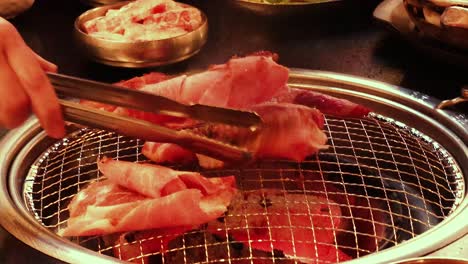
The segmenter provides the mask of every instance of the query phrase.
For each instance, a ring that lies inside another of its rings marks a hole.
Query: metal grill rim
[[[364,144],[368,143],[370,147],[387,147],[393,159],[396,170],[390,170],[385,172],[398,174],[400,182],[410,185],[410,187],[419,188],[424,200],[431,206],[435,206],[439,205],[441,214],[434,213],[426,208],[420,208],[409,203],[408,196],[414,195],[410,192],[402,191],[407,202],[397,201],[391,201],[413,208],[417,210],[421,209],[439,220],[442,220],[455,210],[462,199],[465,188],[461,172],[455,161],[448,151],[446,150],[436,142],[418,131],[392,119],[374,113],[369,119],[361,120],[356,119],[346,120],[337,119],[329,117],[326,118],[326,130],[330,143],[330,151],[337,157],[337,162],[331,165],[338,165],[339,171],[325,171],[328,173],[343,173],[340,166],[348,166],[355,163],[342,163],[338,158],[355,158],[356,161],[368,158],[369,157],[342,153],[349,150],[354,151],[365,151],[365,148],[356,147],[352,144]],[[94,180],[80,180],[81,171],[78,175],[78,182],[63,188],[61,186],[62,183],[72,177],[62,177],[64,172],[63,168],[74,162],[54,161],[50,162],[50,155],[60,156],[66,154],[67,150],[79,145],[80,150],[78,153],[79,169],[92,164],[92,162],[86,163],[80,163],[84,158],[80,156],[86,147],[93,146],[94,142],[87,144],[82,143],[97,137],[99,146],[95,161],[102,154],[101,150],[110,147],[116,147],[115,152],[136,149],[135,153],[117,157],[121,159],[131,158],[138,162],[144,161],[137,151],[141,147],[143,142],[139,140],[130,140],[120,136],[116,136],[110,132],[95,131],[90,129],[83,129],[72,134],[62,141],[56,144],[47,151],[35,162],[26,178],[24,188],[24,195],[27,202],[28,208],[38,221],[50,229],[55,229],[63,225],[66,219],[61,219],[61,215],[66,214],[66,206],[62,208],[60,204],[65,201],[69,200],[73,195],[65,196],[61,197],[61,193],[65,190],[75,187],[79,190],[82,186]],[[420,170],[433,176],[433,181],[423,178],[422,180],[432,182],[436,190],[422,186],[420,177],[416,175],[418,183],[405,182],[401,177],[408,172],[401,172],[399,168],[408,164],[406,164],[396,161],[392,151],[402,150],[400,147],[391,145],[399,142],[391,138],[387,139],[385,136],[391,132],[397,131],[402,139],[408,138],[409,143],[403,151],[407,151],[410,157],[412,155],[423,157],[427,162],[436,162],[435,165],[430,163],[428,169],[424,168],[419,168],[413,162],[425,162],[422,160],[410,158],[414,166],[416,174]],[[54,183],[59,185],[59,191],[57,192],[60,198],[57,202],[60,209],[55,213],[49,216],[43,216],[43,211],[54,204],[43,205],[44,200],[57,194],[52,193],[44,195],[39,200],[35,197],[40,193],[42,194],[50,188],[54,188],[54,184],[50,185],[44,186],[44,182],[50,180],[50,177],[46,179],[45,175],[51,170],[60,168],[60,173],[51,177],[59,179]],[[409,230],[413,238],[417,235],[413,226],[413,222],[417,222],[428,227],[433,227],[433,223],[420,220],[407,215],[390,212],[392,226],[395,237],[397,232],[401,231],[395,224],[393,217],[402,218],[407,218],[411,223],[411,230]],[[379,162],[384,162],[384,159],[380,159],[374,156],[380,152],[372,150],[372,152],[376,166],[367,166],[379,171],[377,175],[364,175],[357,173],[354,175],[348,175],[364,178],[375,177],[375,179],[382,178],[386,173],[380,173],[386,170],[379,167]],[[368,204],[368,208],[372,208],[368,195],[357,195],[347,192],[347,188],[360,185],[343,181],[337,183],[344,187],[345,196],[347,200],[351,196],[367,199]],[[327,161],[320,161],[317,156],[315,162],[319,165],[319,170],[315,171],[307,168],[303,169],[307,164],[296,164],[299,168],[300,173],[307,172],[315,173],[313,172],[325,173],[321,168],[322,165],[326,166]],[[372,129],[379,129],[382,135],[384,135],[386,144],[375,143],[370,140],[380,140],[380,138],[366,135]],[[352,137],[361,136],[357,133],[352,133],[348,131],[355,130],[354,126],[361,126],[368,141],[353,140]],[[336,195],[336,193],[326,191],[326,185],[337,182],[328,180],[324,180],[322,175],[322,182],[325,191],[321,192],[326,196],[327,201],[331,202],[327,195]],[[425,199],[424,197],[425,191],[441,197],[439,203]],[[335,145],[335,142],[344,141],[339,136],[347,136],[352,146],[348,148],[345,146]],[[283,173],[288,173],[288,169],[279,169],[280,178],[279,181],[283,186],[283,190],[287,190]],[[347,230],[347,232],[359,233],[356,229],[355,221],[367,220],[351,216],[350,218],[353,223],[354,232]],[[43,222],[55,217],[58,218],[56,225],[48,225]],[[263,178],[260,170],[259,180],[261,188],[268,180]],[[121,140],[125,141],[129,140],[131,143],[129,147],[121,148]],[[103,253],[109,251],[109,248],[101,248],[101,244],[98,242],[98,252]],[[40,192],[35,192],[34,189],[39,178],[41,185]],[[345,128],[347,132],[335,131],[333,130],[341,127],[338,124],[341,122],[345,125],[340,128]],[[106,138],[117,139],[117,144],[112,143],[106,144]],[[303,181],[303,192],[307,200],[307,195],[306,185],[307,181]],[[363,169],[367,169],[365,164],[357,163],[359,170]],[[451,193],[453,197],[447,197],[441,194],[441,191]],[[361,187],[367,192],[365,181],[363,178]],[[413,151],[412,147],[419,148],[423,154]],[[428,158],[428,153],[436,153],[437,159],[432,156]],[[442,199],[446,203],[451,203],[451,207],[442,205]],[[355,248],[358,258],[362,249]],[[96,178],[100,178],[98,170],[90,171],[96,173]],[[375,231],[375,223],[372,215],[371,222]],[[343,231],[333,227],[331,232]],[[255,258],[252,254],[252,250],[250,247],[250,259]],[[267,224],[271,238],[271,227]],[[443,176],[434,173],[435,171],[444,174]],[[347,202],[348,207],[353,207],[348,200]],[[206,253],[208,258],[207,244],[205,244]],[[382,202],[392,200],[387,197]],[[335,247],[339,244],[335,237]],[[41,208],[36,208],[39,201]],[[374,237],[376,244],[379,237]],[[289,221],[290,219],[289,210],[287,210]],[[290,222],[291,231],[294,227]],[[291,243],[299,242],[292,239]],[[363,252],[364,255],[373,252]],[[439,183],[444,180],[446,184]],[[383,191],[387,196],[387,190]],[[211,263],[208,259],[205,263]],[[248,240],[249,246],[252,241]],[[400,243],[391,239],[392,242]],[[397,183],[399,181],[392,178]],[[308,208],[310,203],[306,203]],[[388,205],[390,211],[392,207]],[[39,166],[44,163],[47,165]],[[245,218],[249,215],[244,214]],[[310,224],[313,226],[312,219]],[[294,237],[292,230],[291,236]],[[385,190],[385,184],[382,185]],[[309,214],[310,219],[313,216]],[[252,171],[256,171],[255,167]],[[42,173],[39,173],[42,168]]]

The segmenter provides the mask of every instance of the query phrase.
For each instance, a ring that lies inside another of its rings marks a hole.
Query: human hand
[[[45,130],[49,136],[56,138],[63,137],[65,133],[63,117],[57,96],[45,73],[46,72],[56,72],[57,67],[39,56],[28,47],[14,26],[6,20],[0,17],[0,122],[0,126],[11,129],[20,125],[30,116],[32,110],[38,118],[41,125]]]

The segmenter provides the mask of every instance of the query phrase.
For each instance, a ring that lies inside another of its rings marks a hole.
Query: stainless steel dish
[[[332,5],[338,2],[342,2],[344,0],[315,0],[291,2],[280,1],[250,0],[231,0],[235,5],[260,15],[270,16],[283,15],[291,15],[299,13],[304,13],[317,6]]]
[[[108,5],[115,4],[121,2],[128,1],[126,0],[81,0],[81,2],[87,5],[91,6],[96,7],[104,5]]]
[[[208,27],[208,21],[206,15],[200,11],[202,15],[202,22],[199,28],[183,35],[166,39],[134,42],[121,42],[97,38],[85,33],[82,29],[83,23],[89,20],[104,15],[109,9],[117,9],[130,2],[123,2],[117,4],[98,7],[87,11],[77,18],[74,25],[74,32],[75,38],[83,52],[93,60],[97,62],[113,66],[133,68],[139,68],[170,64],[184,60],[198,53],[207,41]]]
[[[396,262],[392,264],[466,264],[468,263],[468,259],[445,258],[424,257],[420,257],[422,258],[414,258]]]
[[[468,50],[468,2],[463,0],[404,0],[406,9],[411,19],[419,30],[419,34],[429,39],[435,40],[456,48],[464,50]]]
[[[314,186],[332,186],[347,198],[362,199],[365,205],[357,207],[345,202],[341,208],[351,214],[347,216],[352,228],[348,230],[331,229],[348,237],[329,246],[339,247],[358,258],[348,263],[388,263],[427,254],[449,244],[467,233],[468,201],[466,184],[468,180],[467,116],[435,108],[439,102],[423,94],[371,80],[332,73],[296,69],[291,71],[289,83],[291,87],[310,89],[349,99],[372,107],[376,111],[369,118],[355,119],[326,118],[326,132],[329,139],[330,149],[299,164],[286,161],[266,161],[255,167],[227,169],[229,173],[236,175],[240,189],[276,187],[285,191],[300,193],[318,193],[325,196],[338,194],[331,189],[313,190]],[[119,260],[110,256],[126,244],[108,242],[108,238],[96,237],[64,239],[54,233],[65,223],[68,216],[67,203],[82,186],[99,176],[96,169],[96,158],[102,154],[126,160],[143,161],[139,150],[143,142],[104,131],[71,127],[69,136],[61,142],[47,138],[34,119],[8,134],[0,144],[0,210],[4,215],[0,222],[7,230],[29,245],[53,257],[72,263],[114,263]],[[185,255],[197,248],[204,258],[196,263],[256,261],[254,253],[242,257],[217,259],[208,257],[211,247],[229,247],[230,241],[213,243],[204,230],[195,230],[187,236],[201,236],[202,240],[164,253],[168,256],[175,252]],[[263,256],[260,260],[286,262],[285,256]],[[304,178],[299,189],[290,182],[299,175]],[[367,210],[370,214],[364,218],[352,214],[356,210]],[[227,171],[206,171],[207,175],[219,174]],[[138,261],[145,257],[141,254],[131,260]],[[321,176],[317,179],[310,179],[312,174]],[[158,257],[161,253],[153,252],[149,254]],[[138,245],[141,240],[129,242]],[[187,259],[178,263],[191,263]],[[296,228],[291,222],[290,229]]]

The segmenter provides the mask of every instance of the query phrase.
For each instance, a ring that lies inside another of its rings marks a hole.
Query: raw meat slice
[[[341,214],[339,205],[330,200],[318,196],[299,194],[287,193],[272,189],[262,189],[264,190],[245,191],[236,195],[224,217],[208,223],[208,230],[213,233],[225,237],[228,233],[236,242],[241,242],[253,248],[269,252],[280,249],[285,255],[297,258],[304,262],[312,263],[316,260],[335,262],[350,259],[347,255],[343,253],[335,246],[335,230],[341,229]]]
[[[119,9],[111,9],[103,16],[92,19],[84,23],[84,31],[90,35],[100,38],[119,41],[139,41],[165,39],[181,35],[194,30],[200,26],[202,21],[202,17],[199,10],[171,0],[139,0],[125,5]]]
[[[253,107],[252,110],[256,111],[262,118],[264,122],[263,127],[258,131],[254,133],[247,129],[225,125],[213,124],[198,127],[191,131],[231,144],[246,148],[254,154],[254,158],[282,158],[300,161],[322,149],[327,148],[326,142],[327,140],[326,136],[322,130],[324,123],[323,115],[318,110],[299,105],[289,104],[266,103]],[[163,160],[175,160],[170,156],[166,158],[165,155],[173,155],[172,153],[180,154],[180,160],[193,160],[193,153],[191,156],[189,151],[172,144],[166,145],[168,154],[158,153],[148,151],[150,146],[146,147],[147,151],[143,152],[146,157],[156,162]],[[205,168],[214,168],[224,166],[224,163],[213,158],[197,154],[197,157],[200,165]]]
[[[147,199],[148,197],[142,195],[137,193],[131,192],[127,189],[113,183],[108,180],[103,180],[105,181],[94,182],[83,189],[74,196],[68,207],[70,213],[70,217],[78,216],[86,212],[87,206],[110,206],[117,205],[123,203],[133,202]]]
[[[141,164],[133,162],[122,161],[118,161],[106,158],[103,158],[98,164],[99,170],[111,181],[124,187],[149,197],[156,198],[171,194],[182,190],[196,188],[204,195],[211,195],[227,189],[233,189],[235,184],[234,176],[230,176],[219,178],[206,178],[197,172],[183,171],[177,171],[170,168],[153,164]]]
[[[212,66],[209,70],[188,76],[184,75],[178,77],[170,80],[143,87],[142,90],[167,97],[182,103],[197,103],[222,107],[241,108],[246,108],[259,103],[267,101],[283,91],[285,91],[289,73],[288,69],[276,63],[273,59],[273,55],[268,56],[264,55],[252,55],[250,56],[230,59],[226,64]]]
[[[163,81],[145,85],[139,89],[147,92],[166,97],[185,104],[197,103],[222,107],[239,108],[247,108],[255,104],[261,103],[270,100],[274,96],[286,90],[286,85],[288,77],[288,69],[276,63],[273,59],[273,55],[265,55],[253,55],[245,57],[231,59],[225,64],[212,66],[209,70],[189,76],[183,75]],[[119,114],[141,119],[173,128],[181,128],[193,126],[196,122],[192,120],[170,116],[154,114],[121,107],[117,107],[113,111]]]
[[[182,190],[196,188],[204,195],[211,195],[227,189],[232,189],[235,184],[234,176],[230,176],[219,178],[206,178],[197,172],[183,171],[177,171],[170,168],[153,164],[141,164],[133,162],[122,161],[118,161],[106,158],[103,158],[98,164],[99,170],[111,181],[124,187],[149,197],[156,198],[171,194]]]
[[[181,147],[175,144],[168,143],[145,142],[141,151],[143,155],[152,161],[161,164],[188,164],[193,162],[197,160],[196,155],[192,152]]]
[[[345,99],[338,98],[328,95],[313,91],[301,89],[290,89],[277,96],[274,100],[281,103],[291,103],[303,105],[316,108],[325,114],[341,117],[354,117],[358,118],[366,116],[371,110],[368,108]]]
[[[88,187],[80,191],[72,200],[69,206],[70,217],[67,223],[67,227],[58,233],[64,236],[81,236],[103,234],[126,231],[141,230],[156,228],[199,225],[219,217],[226,209],[236,191],[235,186],[235,180],[233,176],[217,178],[206,178],[198,173],[177,171],[161,166],[113,160],[105,158],[99,162],[98,167],[108,179],[104,181],[91,183]]]
[[[135,89],[140,89],[144,87],[146,85],[157,83],[163,81],[173,78],[172,76],[157,72],[150,72],[152,73],[145,74],[141,76],[132,78],[127,80],[125,80],[115,83],[115,85],[121,86],[126,88]]]
[[[166,80],[171,78],[171,76],[161,73],[155,72],[144,74],[144,75],[115,83],[114,85],[123,87],[131,89],[140,89],[146,85],[152,84]],[[115,110],[117,106],[86,100],[80,100],[80,104],[92,107],[111,112]]]
[[[59,231],[59,235],[66,236],[82,236],[99,235],[127,231],[141,230],[157,228],[198,225],[215,219],[225,212],[236,190],[230,186],[213,193],[210,185],[204,186],[205,182],[192,181],[192,189],[183,189],[158,198],[145,197],[137,193],[118,186],[110,181],[91,183],[87,189],[82,190],[86,195],[77,194],[69,206],[70,216],[67,222],[67,227]],[[224,179],[215,178],[213,183],[223,186]],[[128,198],[116,200],[113,190],[119,190],[119,197]],[[188,183],[194,178],[189,176]]]
[[[160,198],[150,199],[152,198],[107,206],[88,205],[84,213],[68,219],[67,227],[59,231],[59,235],[66,236],[81,236],[100,235],[119,232],[179,226],[198,225],[217,218],[225,212],[233,194],[233,190],[225,190],[216,194],[204,196],[200,190],[194,189],[185,189]]]
[[[253,133],[247,129],[223,125],[213,124],[199,127],[193,131],[231,144],[243,147],[252,152],[255,158],[283,158],[298,161],[303,161],[306,157],[315,153],[321,149],[327,148],[326,142],[327,140],[325,133],[322,131],[324,123],[324,117],[318,110],[300,105],[281,103],[264,103],[250,108],[260,115],[263,121],[262,127]],[[207,163],[205,160],[201,163]]]
[[[290,104],[285,104],[265,103],[251,108],[261,116],[264,122],[264,127],[261,132],[255,143],[255,148],[248,145],[248,149],[256,149],[255,154],[257,158],[285,158],[298,161],[302,161],[308,156],[318,151],[318,150],[327,148],[326,144],[327,138],[323,130],[324,120],[323,116],[318,110],[298,105]]]

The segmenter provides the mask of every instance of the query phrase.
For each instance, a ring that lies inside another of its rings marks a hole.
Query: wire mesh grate
[[[200,170],[206,177],[234,175],[240,191],[223,217],[196,228],[186,229],[152,230],[95,237],[75,237],[70,239],[78,244],[106,255],[138,263],[335,263],[348,257],[357,258],[391,247],[425,232],[447,217],[456,207],[463,196],[464,186],[462,175],[455,161],[447,151],[430,138],[403,124],[379,115],[374,115],[365,119],[339,119],[327,116],[325,130],[329,140],[329,149],[300,163],[283,160],[266,160],[242,169],[203,170],[194,165],[177,168],[187,170]],[[147,162],[140,152],[144,142],[105,131],[82,128],[46,151],[33,165],[25,182],[24,195],[32,214],[46,227],[55,232],[65,225],[69,216],[67,206],[73,196],[89,183],[101,177],[97,168],[97,160],[104,156],[128,161]]]

